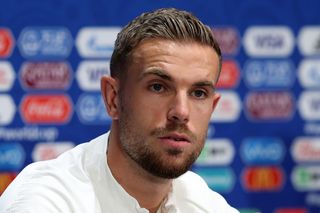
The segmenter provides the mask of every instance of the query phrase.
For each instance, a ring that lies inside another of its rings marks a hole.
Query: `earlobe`
[[[115,120],[116,119],[118,119],[119,112],[118,101],[118,84],[119,86],[118,80],[113,78],[109,76],[103,76],[101,79],[101,92],[107,111],[110,117]]]

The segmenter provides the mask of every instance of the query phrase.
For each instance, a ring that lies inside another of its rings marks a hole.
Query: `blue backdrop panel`
[[[85,142],[107,131],[111,121],[105,111],[99,90],[99,80],[102,74],[109,74],[109,61],[115,35],[122,27],[139,14],[162,7],[174,7],[190,11],[212,28],[222,47],[224,61],[221,78],[218,87],[222,97],[220,104],[212,117],[208,133],[208,139],[204,150],[192,169],[203,177],[212,188],[222,194],[230,203],[242,212],[285,213],[320,213],[320,36],[320,2],[316,0],[240,0],[186,0],[182,1],[174,0],[151,1],[141,0],[11,0],[1,2],[0,13],[0,194],[21,169],[31,162],[52,158],[80,143]]]

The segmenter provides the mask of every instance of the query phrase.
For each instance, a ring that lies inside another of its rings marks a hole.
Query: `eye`
[[[162,84],[158,83],[153,83],[155,84],[150,85],[150,87],[149,87],[151,91],[157,92],[160,93],[158,92],[163,92],[165,88],[164,87]]]
[[[192,91],[191,95],[196,98],[201,99],[203,99],[207,97],[208,96],[206,91],[198,89],[193,91]]]

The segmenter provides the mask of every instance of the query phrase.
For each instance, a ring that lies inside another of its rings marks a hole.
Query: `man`
[[[154,213],[197,213],[201,212],[220,213],[239,212],[229,206],[222,196],[212,191],[198,175],[188,170],[203,148],[211,115],[220,97],[214,90],[221,67],[221,54],[217,43],[213,37],[210,29],[189,13],[172,9],[161,9],[150,13],[143,14],[127,25],[118,35],[111,61],[111,76],[104,76],[101,80],[101,91],[108,112],[113,121],[110,132],[87,143],[82,144],[53,160],[34,163],[25,168],[3,194],[0,203],[1,212],[64,212],[125,213],[129,212]]]

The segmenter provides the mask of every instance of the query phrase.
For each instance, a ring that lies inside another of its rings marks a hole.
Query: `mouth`
[[[179,148],[181,148],[190,144],[191,144],[191,140],[187,135],[178,133],[173,133],[163,136],[159,137],[160,141],[166,145],[170,147]]]

